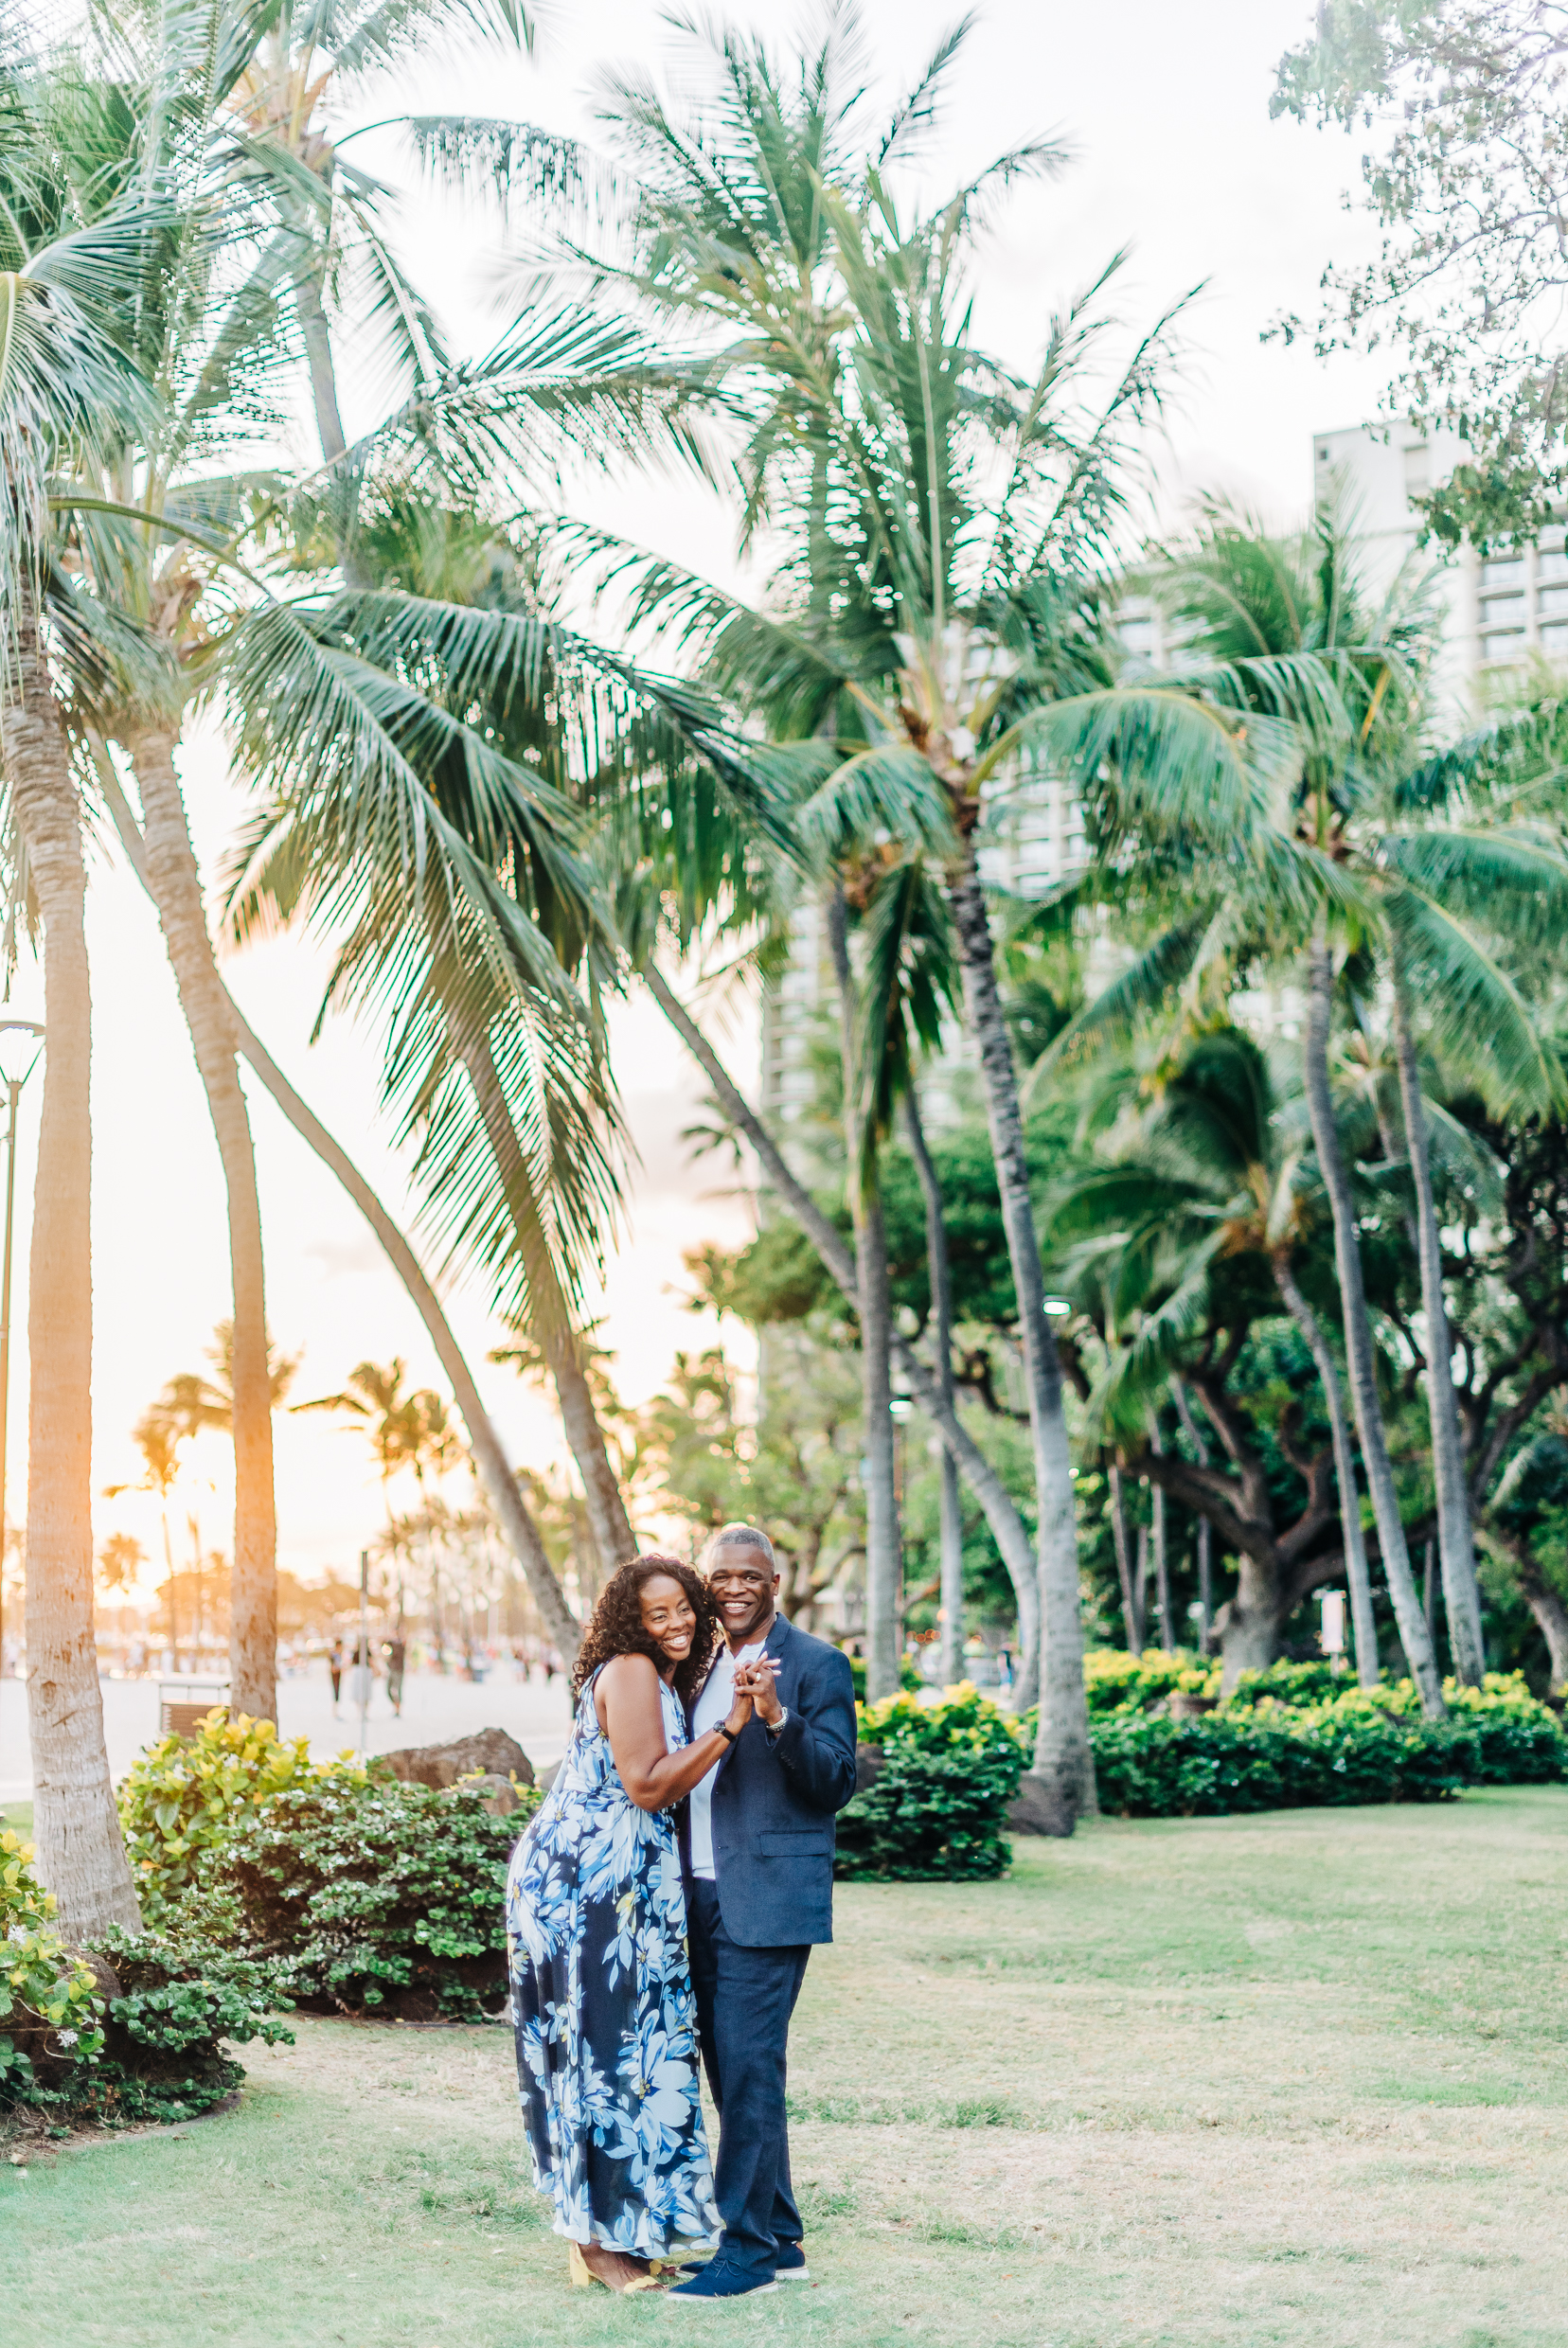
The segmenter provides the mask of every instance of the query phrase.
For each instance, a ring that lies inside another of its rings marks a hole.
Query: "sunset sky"
[[[928,149],[924,192],[959,183],[1003,147],[1046,130],[1065,136],[1078,160],[1056,186],[1026,190],[1008,205],[985,264],[980,330],[1023,368],[1037,353],[1049,313],[1125,243],[1132,248],[1115,307],[1135,329],[1202,279],[1159,465],[1158,519],[1173,523],[1196,490],[1222,487],[1281,519],[1301,511],[1310,492],[1310,436],[1374,414],[1384,376],[1376,359],[1316,364],[1307,345],[1260,344],[1259,330],[1282,309],[1312,312],[1324,263],[1367,250],[1372,232],[1338,204],[1357,174],[1357,142],[1268,120],[1274,62],[1310,18],[1303,0],[1207,0],[1200,10],[1122,0],[1113,52],[1103,12],[1047,0],[990,0],[953,79],[952,103]],[[89,916],[95,995],[96,1487],[137,1478],[132,1424],[170,1374],[196,1367],[229,1300],[223,1188],[215,1146],[151,908],[107,838],[92,864]],[[657,1388],[675,1350],[712,1333],[685,1308],[682,1253],[703,1238],[743,1236],[748,1216],[714,1160],[688,1166],[678,1137],[701,1093],[656,1012],[634,1003],[615,1022],[615,1066],[641,1161],[604,1306],[623,1391],[635,1400]],[[358,1360],[404,1354],[417,1382],[441,1382],[421,1327],[355,1211],[252,1082],[275,1339],[302,1359],[295,1396],[333,1390]],[[598,67],[668,56],[660,10],[642,0],[587,0],[543,16],[536,60],[434,59],[414,88],[375,90],[353,116],[365,122],[404,109],[505,113],[593,136],[589,86]],[[325,965],[304,941],[283,937],[230,959],[227,976],[249,1020],[394,1209],[411,1220],[412,1201],[377,1109],[378,1038],[339,1020],[309,1046]],[[381,1496],[361,1440],[317,1417],[278,1420],[279,1563],[304,1576],[346,1569],[381,1521]],[[504,323],[485,307],[500,226],[419,196],[402,247],[465,348],[484,348]],[[571,484],[567,507],[733,581],[726,514],[686,481]],[[476,1283],[455,1290],[451,1310],[515,1457],[539,1465],[564,1452],[551,1413],[483,1357],[501,1339]],[[890,95],[920,67],[953,11],[926,0],[869,0],[863,12],[874,79]],[[25,1505],[27,1249],[40,1078],[33,1077],[22,1116],[9,1505]],[[211,729],[187,750],[184,769],[205,872],[215,877],[242,809]],[[209,1435],[195,1450],[185,1504],[200,1503],[206,1545],[228,1546],[231,1483],[224,1445]],[[131,1496],[98,1502],[98,1540],[123,1529],[157,1551],[152,1503]],[[350,431],[374,422],[387,387],[345,366]],[[377,133],[353,151],[391,179],[409,178],[394,138]],[[40,1016],[40,979],[25,962],[11,995],[16,1013]],[[731,14],[778,32],[782,11],[740,5]],[[755,1066],[755,1023],[734,1040],[749,1077]]]

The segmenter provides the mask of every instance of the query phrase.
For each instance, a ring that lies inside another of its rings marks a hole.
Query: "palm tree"
[[[236,1595],[231,1637],[236,1702],[259,1715],[275,1710],[276,1513],[265,1378],[264,1265],[252,1140],[226,997],[216,968],[175,761],[184,715],[244,619],[232,603],[239,552],[272,517],[264,483],[221,470],[278,418],[279,377],[292,356],[287,320],[298,321],[329,458],[344,455],[324,306],[347,299],[387,330],[405,376],[427,377],[442,357],[432,320],[400,270],[377,221],[387,192],[342,162],[319,117],[328,92],[404,60],[434,33],[454,26],[526,39],[526,19],[505,0],[431,0],[406,10],[322,4],[274,15],[256,53],[257,19],[234,19],[214,0],[194,11],[159,20],[155,36],[98,11],[91,65],[115,83],[118,103],[105,109],[86,80],[65,78],[77,103],[53,106],[42,147],[57,159],[50,197],[57,210],[94,203],[127,177],[156,191],[159,209],[144,234],[131,340],[163,399],[139,439],[122,414],[117,438],[83,473],[74,504],[72,561],[90,595],[73,615],[84,638],[73,681],[106,796],[115,784],[102,738],[124,744],[142,797],[140,873],[156,903],[216,1130],[227,1189],[235,1297]],[[493,460],[515,453],[518,415],[580,413],[581,392],[538,382],[535,351],[513,346],[497,367],[469,369],[456,399]],[[422,387],[421,412],[445,430],[454,400]]]
[[[883,136],[874,163],[859,160],[843,17],[791,89],[762,47],[731,31],[722,38],[718,102],[675,117],[639,83],[619,93],[612,116],[639,199],[632,261],[592,260],[597,286],[710,337],[713,382],[744,426],[742,542],[765,526],[779,550],[773,607],[757,613],[669,564],[616,547],[615,568],[636,584],[635,611],[702,650],[706,677],[795,751],[775,770],[793,778],[807,832],[826,842],[891,832],[925,848],[942,876],[962,969],[968,1022],[981,1065],[1019,1311],[1039,1503],[1042,1670],[1034,1792],[1060,1830],[1092,1802],[1072,1483],[1060,1364],[1047,1319],[1018,1094],[975,840],[986,791],[1015,769],[1042,705],[1108,675],[1094,588],[1122,509],[1126,435],[1152,402],[1159,333],[1142,346],[1098,409],[1088,400],[1088,368],[1105,338],[1097,288],[1056,326],[1035,379],[1020,382],[973,341],[967,278],[983,205],[1016,178],[1056,169],[1060,151],[1042,141],[1008,155],[937,209],[904,223],[888,191],[886,166],[922,127],[961,36],[946,42]],[[1237,760],[1229,728],[1188,724],[1206,780]]]
[[[46,616],[50,580],[48,476],[69,450],[100,447],[105,420],[145,404],[149,395],[124,352],[128,273],[141,239],[138,205],[123,198],[92,222],[60,233],[44,196],[47,164],[26,139],[7,143],[11,180],[0,238],[5,333],[0,345],[0,466],[8,489],[0,507],[0,734],[9,808],[13,893],[23,861],[44,937],[46,1049],[31,1252],[27,1639],[39,1866],[73,1935],[139,1919],[115,1808],[104,1743],[93,1627],[91,1489],[90,985],[83,920],[84,880],[79,792],[52,673],[57,646]],[[13,51],[5,62],[5,105],[26,123],[44,75]]]
[[[1443,752],[1433,749],[1434,710],[1427,681],[1436,628],[1430,578],[1405,574],[1374,610],[1354,579],[1343,529],[1327,514],[1296,540],[1274,540],[1223,508],[1215,508],[1197,554],[1171,572],[1167,593],[1194,638],[1190,660],[1169,682],[1219,708],[1247,710],[1252,729],[1288,725],[1301,748],[1287,831],[1255,827],[1201,870],[1177,848],[1152,876],[1146,904],[1159,933],[1126,973],[1054,1048],[1071,1048],[1179,986],[1191,1001],[1243,964],[1304,951],[1310,978],[1302,1059],[1313,1138],[1332,1214],[1352,1402],[1400,1638],[1429,1712],[1442,1708],[1436,1670],[1414,1583],[1378,1401],[1352,1191],[1333,1112],[1328,1062],[1335,988],[1334,943],[1342,939],[1362,978],[1381,966],[1408,1007],[1417,972],[1433,1043],[1489,1098],[1545,1110],[1558,1100],[1562,1078],[1507,968],[1538,957],[1561,915],[1568,867],[1559,837],[1532,805],[1532,792],[1555,765],[1555,711],[1508,712]],[[1459,1676],[1477,1679],[1483,1664],[1469,1508],[1458,1510],[1449,1458],[1454,1436],[1447,1320],[1434,1242],[1419,1249],[1428,1332],[1426,1373],[1451,1641]],[[1407,1144],[1431,1240],[1437,1230],[1422,1134],[1425,1119],[1407,1050]],[[1157,798],[1163,746],[1157,731],[1144,748],[1151,799]],[[1085,738],[1090,753],[1111,719],[1105,713]],[[1170,922],[1171,878],[1179,876],[1180,910]]]
[[[1103,1293],[1110,1361],[1098,1403],[1113,1439],[1135,1439],[1151,1482],[1202,1510],[1205,1496],[1221,1504],[1240,1564],[1238,1592],[1227,1611],[1224,1646],[1227,1678],[1274,1661],[1286,1621],[1307,1590],[1324,1577],[1325,1554],[1310,1503],[1292,1534],[1234,1540],[1236,1492],[1209,1471],[1204,1448],[1189,1424],[1200,1474],[1165,1456],[1149,1405],[1168,1381],[1183,1415],[1186,1383],[1198,1393],[1233,1466],[1238,1465],[1235,1417],[1224,1410],[1204,1331],[1249,1324],[1257,1307],[1238,1276],[1248,1259],[1261,1260],[1313,1358],[1330,1424],[1345,1570],[1351,1595],[1359,1677],[1371,1685],[1380,1674],[1354,1462],[1338,1368],[1300,1281],[1322,1287],[1322,1259],[1312,1266],[1312,1213],[1302,1177],[1302,1149],[1266,1057],[1245,1033],[1222,1025],[1157,1040],[1154,1058],[1115,1057],[1093,1070],[1089,1129],[1106,1130],[1107,1158],[1069,1183],[1056,1202],[1051,1228],[1070,1285],[1090,1280]]]
[[[184,1433],[172,1416],[156,1403],[136,1422],[132,1433],[144,1461],[143,1474],[135,1485],[113,1485],[105,1487],[105,1497],[116,1497],[128,1490],[142,1490],[155,1495],[159,1501],[170,1624],[170,1642],[178,1663],[178,1636],[175,1580],[169,1524],[169,1497],[180,1475],[179,1447]]]

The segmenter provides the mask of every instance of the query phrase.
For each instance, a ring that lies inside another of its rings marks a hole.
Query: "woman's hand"
[[[757,1715],[768,1728],[774,1727],[782,1718],[782,1708],[776,1691],[776,1679],[779,1666],[775,1659],[764,1653],[748,1663],[738,1666],[736,1674],[736,1689],[752,1698]]]
[[[733,1735],[738,1735],[751,1718],[753,1711],[753,1702],[749,1693],[737,1692],[723,1727]]]

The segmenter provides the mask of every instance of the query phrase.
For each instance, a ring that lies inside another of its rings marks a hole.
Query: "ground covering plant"
[[[833,1945],[813,1951],[791,2037],[792,2153],[815,2286],[789,2302],[791,2338],[817,2348],[1099,2348],[1110,2339],[1177,2347],[1557,2348],[1561,2196],[1568,2190],[1568,2017],[1559,1932],[1568,1878],[1568,1792],[1548,1788],[1479,1793],[1452,1805],[1085,1825],[1070,1842],[1022,1841],[1010,1876],[994,1883],[839,1885]],[[27,2174],[0,2156],[0,2297],[9,2348],[320,2348],[340,2337],[358,2348],[610,2348],[650,2339],[674,2319],[642,2302],[567,2291],[563,2250],[524,2169],[509,2034],[492,2027],[416,2032],[298,2017],[294,2043],[254,2052],[240,2104],[200,2126],[24,2144]]]

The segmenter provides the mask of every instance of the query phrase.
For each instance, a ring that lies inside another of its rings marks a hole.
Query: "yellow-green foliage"
[[[203,1884],[221,1843],[276,1794],[330,1778],[362,1786],[368,1782],[364,1768],[347,1757],[312,1764],[307,1738],[280,1739],[273,1723],[218,1709],[208,1714],[191,1736],[168,1735],[145,1751],[125,1778],[118,1796],[121,1823],[146,1921],[153,1923],[188,1891]]]
[[[1221,1665],[1205,1663],[1184,1649],[1171,1654],[1149,1649],[1137,1659],[1123,1649],[1100,1649],[1088,1651],[1083,1663],[1088,1709],[1094,1714],[1129,1709],[1146,1711],[1156,1709],[1172,1693],[1218,1697]]]
[[[872,1706],[856,1704],[858,1741],[882,1748],[899,1744],[928,1750],[939,1748],[984,1752],[1025,1744],[1025,1726],[967,1681],[945,1691],[938,1701],[903,1693]]]
[[[9,1830],[0,1833],[0,2103],[32,2084],[34,2052],[75,2053],[78,2059],[91,2059],[102,2047],[95,1977],[89,1966],[68,1952],[53,1921],[56,1903],[31,1871],[32,1847]]]

